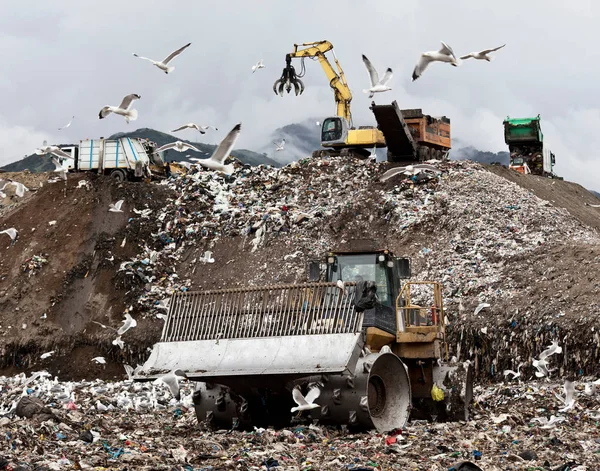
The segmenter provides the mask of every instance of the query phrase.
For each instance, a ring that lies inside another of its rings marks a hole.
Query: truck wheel
[[[126,175],[124,171],[119,169],[115,169],[111,171],[110,176],[115,182],[120,183],[126,180]]]

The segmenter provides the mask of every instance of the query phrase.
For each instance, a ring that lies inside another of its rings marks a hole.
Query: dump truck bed
[[[370,108],[373,112],[379,128],[385,137],[386,143],[388,150],[388,161],[414,160],[417,155],[417,145],[412,137],[410,130],[404,119],[401,111],[395,100],[389,105],[376,105],[373,101]]]

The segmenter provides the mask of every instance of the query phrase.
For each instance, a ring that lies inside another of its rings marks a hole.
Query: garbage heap
[[[543,382],[520,383],[518,379],[509,383],[475,388],[474,415],[469,423],[409,422],[406,427],[381,434],[376,432],[353,434],[344,428],[329,428],[312,423],[308,412],[297,426],[278,430],[257,428],[250,432],[235,430],[215,432],[197,424],[191,404],[192,385],[181,383],[181,402],[176,401],[164,384],[100,381],[60,382],[42,371],[29,376],[0,377],[0,429],[3,445],[0,449],[0,470],[116,469],[210,471],[231,469],[250,470],[335,470],[370,471],[386,469],[436,471],[449,470],[508,470],[539,469],[559,471],[600,469],[600,448],[598,434],[598,396],[582,383],[576,386],[574,407],[565,406],[561,384]]]
[[[305,263],[355,239],[371,238],[381,247],[412,258],[414,278],[443,281],[451,356],[474,361],[479,374],[494,377],[505,368],[524,363],[524,374],[532,374],[531,359],[555,338],[565,347],[557,360],[563,373],[567,370],[579,374],[596,370],[600,338],[593,314],[599,314],[599,290],[597,273],[600,266],[600,238],[597,232],[578,221],[569,212],[492,173],[479,164],[466,161],[437,163],[441,173],[400,174],[383,183],[380,179],[388,164],[342,158],[300,160],[280,169],[243,166],[230,178],[220,177],[209,171],[195,171],[160,182],[177,194],[158,211],[140,210],[131,215],[127,231],[139,235],[141,225],[154,228],[141,247],[141,255],[121,262],[116,277],[117,286],[127,290],[133,313],[141,318],[164,318],[171,293],[178,291],[305,281]],[[573,289],[583,290],[588,296],[565,293]],[[475,307],[482,303],[489,304],[474,316]]]

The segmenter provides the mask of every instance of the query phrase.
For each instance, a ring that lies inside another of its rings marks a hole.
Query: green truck
[[[513,169],[524,174],[530,174],[545,176],[554,177],[553,167],[555,163],[555,156],[545,144],[540,122],[540,114],[536,117],[530,118],[512,118],[508,117],[503,121],[504,129],[505,143],[509,146],[510,158],[509,168]]]

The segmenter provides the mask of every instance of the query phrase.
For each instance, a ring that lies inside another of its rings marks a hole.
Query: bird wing
[[[55,166],[55,171],[63,171],[64,169],[60,163],[53,157],[51,157],[51,160],[52,162]]]
[[[305,399],[308,404],[313,404],[315,400],[319,397],[321,392],[319,387],[312,387],[306,395]]]
[[[432,60],[432,59],[427,56],[423,55],[421,55],[413,71],[412,78],[413,81],[420,77],[429,64]]]
[[[301,392],[299,388],[295,387],[292,391],[292,396],[294,400],[298,406],[306,405],[308,404]]]
[[[124,202],[124,200],[119,200],[115,203],[115,207],[118,209],[121,209],[121,207]]]
[[[470,53],[466,55],[460,57],[461,60],[463,60],[474,57],[474,53]]]
[[[185,150],[189,149],[193,150],[197,152],[199,152],[201,151],[192,145],[188,143],[184,143]]]
[[[565,404],[568,404],[572,402],[574,397],[574,391],[575,393],[573,382],[571,381],[566,380],[563,387],[565,395]]]
[[[99,117],[100,119],[104,118],[109,115],[112,111],[110,106],[106,106],[102,108],[99,113]]]
[[[441,40],[442,47],[438,52],[445,55],[449,55],[456,58],[454,53],[451,47],[450,47],[445,43],[442,41]]]
[[[140,98],[140,95],[136,94],[130,94],[126,96],[125,96],[119,106],[120,109],[127,110],[129,109],[133,101]]]
[[[373,87],[379,83],[379,78],[378,73],[368,58],[363,54],[362,57],[364,63],[366,67],[370,78],[372,88]]]
[[[234,127],[221,142],[214,152],[209,158],[221,164],[223,164],[225,160],[229,155],[237,140],[239,136],[241,128],[241,123],[237,123]]]
[[[385,181],[398,174],[405,171],[407,167],[396,167],[391,169],[390,169],[384,173],[380,179],[380,181]]]
[[[185,49],[191,45],[191,43],[189,43],[184,46],[178,49],[170,54],[162,61],[165,65],[169,63],[172,59],[182,53]]]
[[[186,129],[190,127],[190,124],[186,124],[181,126],[176,129],[175,129],[170,132],[176,132],[181,130]]]
[[[72,118],[67,124],[60,128],[57,129],[60,130],[67,128],[71,125],[73,118],[74,120],[74,115]]]
[[[493,48],[484,50],[479,53],[484,55],[489,53],[494,52],[504,47],[506,44],[503,45],[495,48]]]
[[[155,60],[145,57],[137,55],[139,54],[133,53],[133,57],[134,56],[143,60],[145,60],[153,63],[156,62]]]
[[[431,171],[441,173],[441,170],[431,165],[427,164],[417,164],[413,166],[416,168],[417,168]]]
[[[70,155],[58,148],[59,149],[55,149],[51,150],[51,153],[59,157],[66,158],[72,160],[73,160],[72,156]]]
[[[384,74],[384,75],[380,81],[381,86],[382,85],[386,85],[391,79],[393,75],[393,72],[391,68],[388,68]]]
[[[166,144],[155,150],[155,153],[157,153],[161,152],[165,150],[171,149],[175,147],[176,147],[176,142],[174,142]]]

